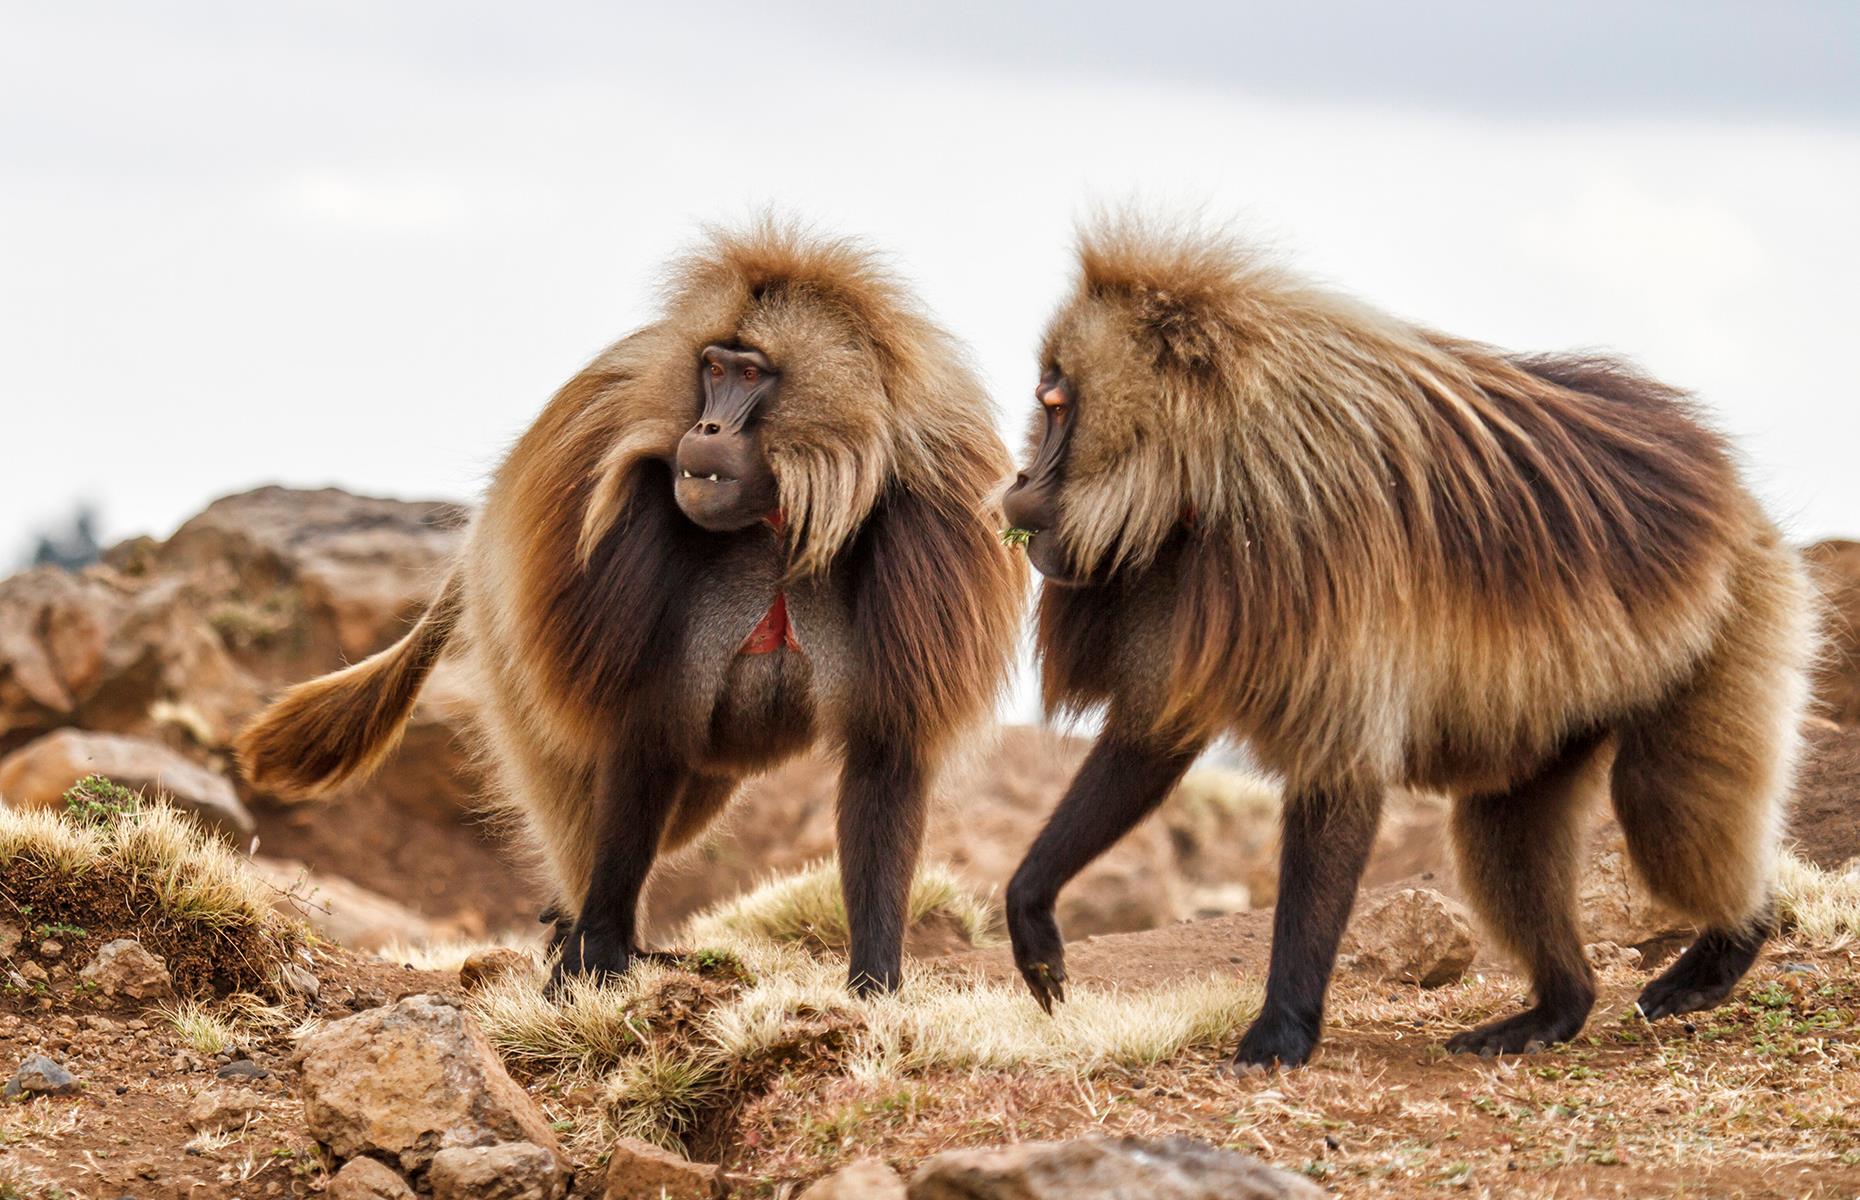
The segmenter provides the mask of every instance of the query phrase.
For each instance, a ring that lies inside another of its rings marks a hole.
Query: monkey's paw
[[[1309,1059],[1319,1039],[1318,1029],[1292,1017],[1262,1014],[1245,1033],[1228,1067],[1232,1073],[1243,1074],[1280,1067],[1295,1067],[1304,1065]]]
[[[1729,996],[1755,956],[1754,946],[1747,952],[1740,952],[1738,947],[1725,948],[1707,936],[1702,937],[1664,972],[1647,985],[1638,998],[1636,1008],[1647,1021],[1715,1007]]]
[[[570,978],[585,977],[597,982],[622,975],[629,969],[636,953],[629,939],[610,932],[590,929],[578,925],[562,940],[560,957],[552,971],[546,993],[552,997],[559,995]]]
[[[1067,977],[1064,965],[1064,945],[1053,912],[1047,909],[1012,913],[1007,921],[1016,964],[1025,982],[1045,1012],[1050,1016],[1055,1002],[1065,1002],[1064,985]]]
[[[1447,1041],[1446,1048],[1450,1053],[1464,1053],[1490,1057],[1502,1054],[1530,1053],[1570,1039],[1581,1029],[1587,1014],[1586,1006],[1576,1013],[1538,1006],[1510,1018],[1492,1022],[1454,1036]]]

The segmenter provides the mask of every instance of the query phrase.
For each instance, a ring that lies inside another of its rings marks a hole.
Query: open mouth
[[[733,483],[737,481],[730,477],[724,477],[717,473],[703,474],[695,474],[688,470],[681,470],[681,478],[688,480],[699,480],[717,483]]]

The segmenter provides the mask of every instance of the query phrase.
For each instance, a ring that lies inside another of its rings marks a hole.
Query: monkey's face
[[[1031,534],[1025,544],[1029,559],[1048,581],[1063,584],[1077,582],[1060,534],[1060,489],[1076,414],[1072,384],[1056,366],[1046,370],[1034,392],[1040,406],[1042,424],[1031,463],[1018,476],[1004,498],[1003,513],[1010,526]]]
[[[753,350],[736,350],[712,344],[699,354],[703,407],[697,423],[683,435],[675,454],[675,500],[688,519],[711,532],[732,532],[751,526],[775,513],[779,502],[776,480],[760,442],[763,419],[777,392],[780,377],[765,355]]]

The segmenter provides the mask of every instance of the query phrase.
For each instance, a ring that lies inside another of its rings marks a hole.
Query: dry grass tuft
[[[1156,1064],[1193,1047],[1216,1046],[1258,1009],[1258,986],[1222,976],[1139,992],[1077,988],[1053,1019],[1043,1015],[1021,988],[910,963],[899,994],[860,998],[845,991],[845,959],[819,948],[820,939],[796,931],[819,929],[819,891],[838,882],[818,868],[799,880],[783,880],[694,921],[683,942],[700,947],[676,966],[646,961],[611,983],[573,982],[557,1000],[542,995],[542,971],[509,973],[466,1002],[495,1046],[522,1074],[550,1078],[569,1089],[601,1080],[607,1129],[672,1147],[703,1124],[707,1113],[727,1107],[777,1073],[845,1076],[866,1082],[899,1081],[934,1073],[1014,1070],[1070,1079]],[[932,912],[957,912],[950,890],[919,888]]]
[[[1778,901],[1783,925],[1807,942],[1825,948],[1842,948],[1860,935],[1860,859],[1850,860],[1840,872],[1824,870],[1792,854],[1784,854],[1778,876]]]
[[[690,920],[683,935],[686,941],[699,945],[745,939],[790,943],[821,951],[845,952],[851,935],[836,862],[815,863],[791,875],[775,877],[748,893],[710,908]],[[912,885],[907,918],[913,927],[942,921],[956,930],[972,945],[987,945],[998,939],[999,916],[994,907],[975,894],[946,865],[925,866]]]
[[[10,909],[28,924],[48,923],[70,928],[94,945],[118,936],[135,937],[166,960],[182,992],[228,992],[266,987],[290,951],[303,943],[302,931],[276,915],[271,887],[246,868],[243,858],[185,814],[158,799],[150,801],[93,776],[71,789],[64,811],[0,809],[0,914]]]

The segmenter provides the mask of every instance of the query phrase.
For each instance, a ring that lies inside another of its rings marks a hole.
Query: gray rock
[[[237,1079],[254,1080],[268,1078],[271,1073],[259,1064],[248,1059],[239,1059],[227,1063],[216,1070],[216,1077],[223,1080],[232,1080]]]
[[[1244,1155],[1178,1136],[1165,1140],[1094,1138],[1061,1143],[1037,1142],[989,1149],[945,1151],[922,1164],[909,1185],[908,1200],[1103,1200],[1110,1197],[1140,1197],[1144,1200],[1321,1200],[1326,1194],[1312,1182]]]
[[[434,1155],[427,1179],[434,1200],[557,1200],[564,1190],[564,1172],[553,1153],[525,1141],[492,1146],[447,1148]]]
[[[27,1058],[0,1091],[8,1099],[29,1095],[71,1096],[79,1093],[83,1085],[77,1078],[53,1061],[43,1056],[35,1055]]]

